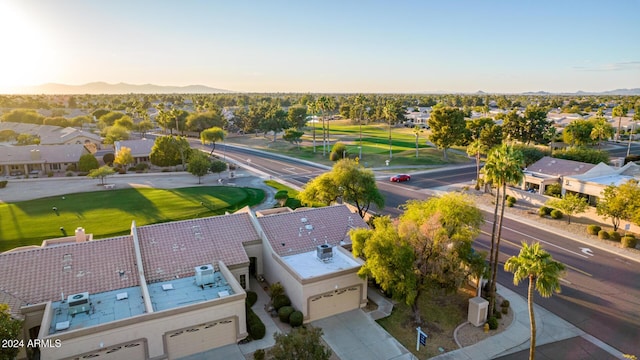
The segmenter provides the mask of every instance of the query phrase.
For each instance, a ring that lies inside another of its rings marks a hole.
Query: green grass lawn
[[[468,307],[468,300],[475,295],[473,290],[469,288],[462,288],[457,293],[449,294],[445,293],[438,289],[426,292],[421,295],[420,308],[423,323],[421,327],[428,334],[427,346],[421,346],[419,352],[416,351],[416,324],[414,324],[412,308],[404,303],[395,304],[391,316],[376,321],[389,333],[420,359],[427,359],[440,354],[439,347],[443,348],[447,352],[457,349],[453,336],[453,332],[457,326],[465,321]]]
[[[288,198],[284,206],[294,209],[298,208],[303,206],[298,198],[298,191],[292,188],[273,180],[267,180],[263,182],[269,186],[273,188],[277,191],[286,190],[288,194]]]
[[[210,216],[223,214],[227,211],[232,212],[247,205],[251,206],[262,202],[265,195],[263,191],[258,189],[214,186],[216,187],[196,187],[173,189],[136,188],[71,194],[59,196],[20,202],[0,204],[0,251],[27,245],[40,245],[42,240],[64,236],[59,227],[63,227],[68,235],[73,235],[76,227],[83,227],[87,233],[91,233],[97,238],[128,234],[133,219],[140,226],[150,224]],[[58,216],[53,210],[53,206],[58,209]]]

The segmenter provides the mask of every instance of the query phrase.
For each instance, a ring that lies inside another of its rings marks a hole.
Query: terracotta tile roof
[[[242,243],[259,240],[259,237],[251,222],[249,214],[243,213],[144,226],[137,229],[143,260],[146,278],[148,282],[164,281],[178,276],[182,277],[194,275],[194,267],[203,264],[214,264],[221,259],[228,266],[239,264],[248,263],[249,261]]]
[[[20,319],[24,318],[20,312],[20,307],[24,305],[25,303],[19,299],[3,291],[0,291],[0,304],[7,304],[9,307],[9,311],[11,315],[15,318]]]
[[[529,166],[526,170],[533,173],[537,173],[556,176],[561,176],[582,174],[593,168],[596,165],[570,160],[560,159],[546,156]]]
[[[0,254],[0,291],[19,299],[25,303],[37,303],[50,300],[55,301],[60,300],[62,292],[65,296],[86,291],[91,293],[95,293],[139,285],[135,263],[133,241],[131,236],[124,236],[115,238],[23,251],[11,252]]]
[[[294,212],[269,215],[258,218],[273,249],[280,256],[292,255],[315,250],[317,245],[326,243],[333,246],[340,245],[341,241],[351,243],[347,232],[352,228],[367,227],[366,223],[356,213],[351,213],[347,207],[342,205],[303,210]],[[304,223],[302,218],[307,219]]]

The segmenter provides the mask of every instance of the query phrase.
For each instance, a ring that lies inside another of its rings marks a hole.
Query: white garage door
[[[129,359],[134,360],[138,359],[142,360],[147,359],[146,348],[147,348],[147,344],[145,340],[139,340],[128,343],[109,347],[108,347],[92,353],[84,354],[69,358],[75,360],[98,358],[102,360],[104,359],[109,360],[114,360]]]
[[[189,328],[180,330],[165,334],[167,345],[169,359],[175,359],[202,352],[222,346],[236,343],[236,319],[227,319],[203,324]]]
[[[360,302],[360,286],[355,286],[336,290],[332,292],[320,295],[314,296],[309,299],[309,322],[351,310],[359,308]]]

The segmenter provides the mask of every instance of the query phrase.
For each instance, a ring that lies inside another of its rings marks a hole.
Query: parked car
[[[392,176],[390,179],[391,182],[401,182],[408,181],[411,179],[410,175],[406,174],[397,174],[399,175]]]

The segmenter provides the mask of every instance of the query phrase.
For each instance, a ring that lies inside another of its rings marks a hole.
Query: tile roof
[[[145,139],[133,140],[127,140],[117,141],[115,144],[115,150],[116,154],[120,151],[121,147],[126,147],[130,149],[133,157],[140,157],[149,156],[150,153],[154,144],[154,140],[143,138]]]
[[[139,285],[135,263],[133,240],[130,235],[108,239],[14,252],[0,254],[0,291],[19,299],[25,303],[37,303],[50,300],[55,301],[60,299],[63,292],[65,297],[72,294],[83,292],[95,293]]]
[[[78,162],[80,157],[84,154],[90,153],[82,144],[71,144],[69,145],[38,145],[16,146],[10,146],[0,147],[0,165],[7,164],[30,164],[51,163],[73,163]],[[39,159],[32,157],[32,150],[39,150]]]
[[[344,205],[327,207],[310,209],[288,213],[283,213],[263,216],[258,219],[274,251],[281,256],[293,255],[315,250],[317,245],[326,243],[332,246],[339,246],[341,241],[351,243],[348,233],[351,228],[368,227],[358,214],[353,213]]]
[[[259,240],[259,236],[251,222],[249,214],[243,213],[144,226],[137,228],[147,282],[153,283],[177,277],[194,276],[194,266],[205,264],[214,264],[221,260],[228,266],[239,264],[248,263],[249,260],[243,247],[243,243]]]
[[[9,129],[14,131],[19,134],[26,133],[40,136],[40,144],[44,145],[63,144],[77,137],[84,137],[92,139],[100,144],[101,139],[98,135],[71,127],[64,127],[49,125],[41,125],[24,123],[0,122],[0,130]]]
[[[596,165],[587,163],[570,160],[560,159],[546,156],[529,166],[526,170],[529,172],[557,176],[566,176],[582,174],[596,166]]]

